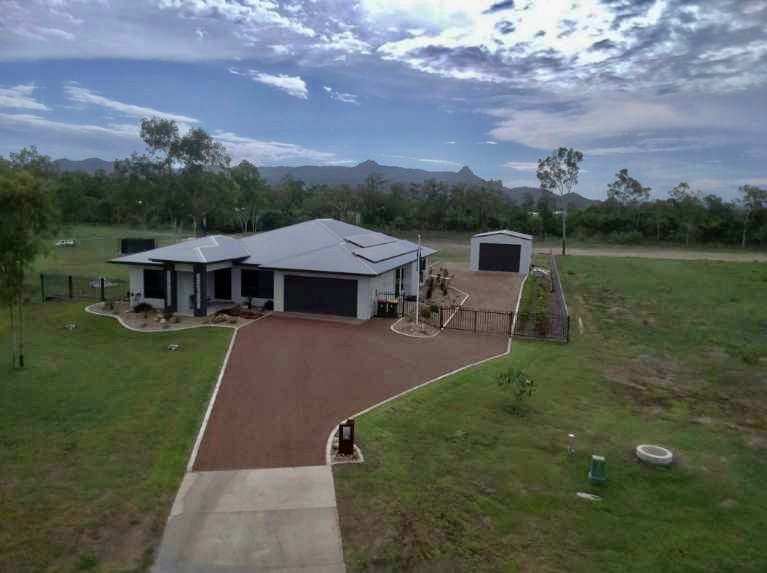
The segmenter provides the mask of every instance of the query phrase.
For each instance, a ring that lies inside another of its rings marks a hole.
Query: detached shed
[[[476,234],[471,238],[470,253],[470,271],[496,271],[517,272],[523,274],[527,274],[530,268],[533,244],[533,236],[507,230],[500,230]]]

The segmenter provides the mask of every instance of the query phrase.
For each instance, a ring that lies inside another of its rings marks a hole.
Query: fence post
[[[104,277],[100,277],[100,298],[101,302],[105,302],[105,281]]]
[[[508,317],[508,335],[510,336],[512,335],[513,319],[514,314],[513,312],[509,312]]]
[[[443,309],[440,305],[439,310],[439,321],[440,329],[444,328],[443,315]]]
[[[474,314],[474,319],[473,332],[476,333],[477,331],[477,321],[478,313],[475,309]]]
[[[68,298],[71,299],[73,298],[73,279],[72,275],[68,275]]]
[[[45,301],[45,285],[44,274],[40,272],[40,278],[41,298],[41,302],[44,303]]]
[[[566,323],[566,339],[569,344],[570,338],[570,316],[568,313]]]

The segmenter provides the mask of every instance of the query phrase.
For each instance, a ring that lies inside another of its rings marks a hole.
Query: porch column
[[[206,265],[203,263],[195,263],[193,266],[193,282],[194,304],[194,316],[207,316],[207,274]]]
[[[178,308],[177,291],[177,273],[175,270],[175,265],[172,263],[163,263],[164,283],[165,296],[164,299],[164,309],[165,313],[172,313],[176,312]]]

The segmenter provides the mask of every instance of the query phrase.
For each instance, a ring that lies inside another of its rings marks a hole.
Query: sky
[[[468,164],[480,177],[502,180],[506,186],[536,185],[536,162],[560,146],[574,146],[585,154],[577,192],[592,198],[605,198],[607,185],[619,169],[626,168],[658,197],[683,180],[702,192],[734,199],[741,184],[767,185],[767,0],[34,0],[0,0],[0,156],[32,144],[51,157],[116,159],[144,149],[137,132],[141,117],[156,116],[174,119],[184,129],[201,126],[224,144],[236,162],[244,158],[258,165],[353,165],[369,158],[388,165],[455,171]]]

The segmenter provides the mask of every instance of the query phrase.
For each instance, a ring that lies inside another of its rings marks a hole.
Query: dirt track
[[[682,260],[705,260],[731,262],[767,262],[767,252],[761,252],[747,251],[743,252],[727,251],[703,251],[674,248],[661,248],[617,246],[615,247],[576,248],[568,248],[568,255],[577,256],[633,257],[659,259]],[[552,249],[539,247],[535,249],[536,254],[548,254]],[[555,247],[552,251],[556,254],[562,251]]]

